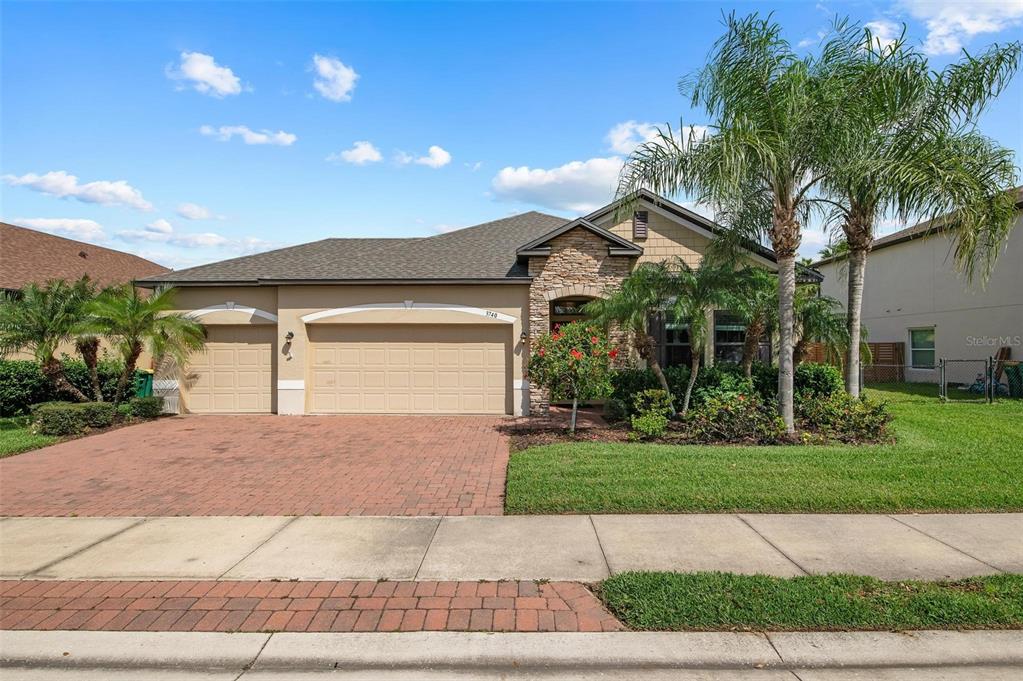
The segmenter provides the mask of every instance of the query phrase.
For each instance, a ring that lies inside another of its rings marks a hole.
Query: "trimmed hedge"
[[[134,397],[129,402],[129,409],[132,416],[145,419],[153,419],[159,417],[163,411],[164,399],[162,396],[147,396],[145,397]]]
[[[112,425],[115,413],[114,404],[106,402],[70,403],[66,402],[49,402],[33,406],[33,419],[38,433],[45,435],[64,436],[81,434],[90,428],[100,428]]]
[[[0,417],[14,416],[30,413],[32,405],[65,399],[70,396],[56,392],[42,373],[36,362],[27,360],[0,360]],[[115,360],[101,360],[98,365],[98,370],[104,401],[112,401],[123,365]],[[92,396],[92,389],[87,366],[80,360],[66,359],[63,363],[68,380],[87,395]],[[128,387],[127,396],[133,395],[137,384],[145,373],[137,370],[134,384]]]

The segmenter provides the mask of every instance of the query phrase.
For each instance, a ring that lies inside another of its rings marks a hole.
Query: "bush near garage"
[[[33,421],[36,431],[43,435],[63,436],[80,435],[90,429],[109,427],[114,423],[115,410],[112,403],[102,402],[71,403],[66,402],[49,402],[33,406]]]
[[[29,360],[0,360],[0,417],[16,416],[30,413],[32,405],[59,400],[68,397],[55,391],[42,373],[37,363]],[[123,364],[114,360],[101,360],[97,366],[104,401],[112,400]],[[67,377],[70,382],[88,395],[92,394],[91,380],[85,363],[79,360],[66,359],[62,362]],[[138,370],[135,377],[135,384],[130,387],[132,394],[145,372]]]
[[[144,397],[133,397],[128,403],[128,410],[131,416],[144,419],[154,419],[158,417],[162,414],[165,399],[161,396],[146,396]]]

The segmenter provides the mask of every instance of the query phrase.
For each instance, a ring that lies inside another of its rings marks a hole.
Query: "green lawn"
[[[1009,574],[947,582],[884,582],[870,577],[835,575],[783,578],[716,573],[620,573],[602,583],[599,593],[610,610],[630,628],[642,630],[754,630],[759,631],[832,630],[991,629],[1017,629],[1023,627],[1023,575]]]
[[[8,418],[0,418],[0,458],[45,446],[56,442],[59,438],[51,436],[33,434],[29,428],[28,417],[12,417]]]
[[[886,387],[871,390],[874,396],[889,400],[894,416],[895,445],[777,446],[677,446],[644,444],[562,443],[513,452],[508,469],[506,508],[509,513],[770,512],[1014,511],[1023,510],[1023,454],[1020,449],[1023,432],[1023,400],[1003,400],[992,405],[964,402],[941,404],[936,398],[936,386]]]

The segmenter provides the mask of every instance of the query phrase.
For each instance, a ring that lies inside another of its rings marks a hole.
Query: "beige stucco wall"
[[[863,322],[869,330],[869,340],[873,342],[904,342],[906,349],[906,362],[910,363],[909,330],[934,326],[936,358],[981,359],[994,355],[1001,346],[1011,346],[1013,360],[1023,358],[1023,222],[1020,217],[986,287],[982,286],[978,277],[972,284],[955,270],[951,249],[952,243],[947,234],[938,234],[880,249],[868,254],[863,299]],[[844,263],[830,263],[819,268],[825,276],[821,292],[845,303],[847,299],[847,269]],[[911,381],[937,382],[937,370],[909,369],[906,377]],[[979,370],[977,365],[957,368],[958,374],[947,376],[950,381],[971,382]]]
[[[279,414],[308,413],[305,387],[308,380],[309,326],[325,324],[474,325],[500,325],[506,327],[510,352],[509,362],[510,412],[520,413],[526,390],[523,378],[523,345],[520,338],[528,311],[528,287],[524,285],[384,285],[354,286],[344,285],[257,287],[182,287],[176,299],[178,311],[194,314],[197,310],[230,304],[232,308],[203,313],[199,319],[206,325],[271,324],[276,326],[274,365],[276,369],[276,405]],[[305,322],[301,317],[334,309],[383,304],[383,309],[369,309]],[[161,376],[166,396],[170,397],[180,376]],[[290,331],[295,335],[290,344],[285,337]],[[277,320],[268,319],[267,315],[277,316]]]

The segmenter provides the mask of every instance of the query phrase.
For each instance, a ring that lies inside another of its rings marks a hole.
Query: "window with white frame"
[[[910,342],[910,362],[912,368],[925,369],[933,369],[935,365],[935,331],[933,326],[928,328],[912,329],[909,330]]]

